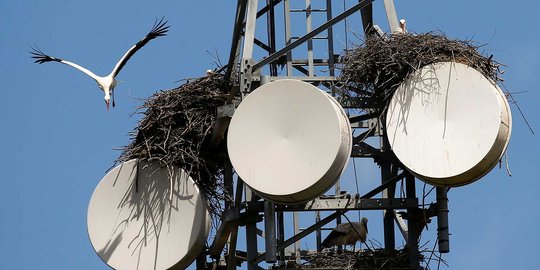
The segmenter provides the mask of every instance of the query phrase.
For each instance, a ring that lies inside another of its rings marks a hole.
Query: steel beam
[[[376,153],[380,153],[381,151],[364,143],[362,142],[367,138],[372,136],[375,135],[375,131],[376,132],[374,128],[370,128],[370,129],[357,136],[353,138],[353,145],[359,144],[363,144],[362,143],[365,145],[363,147],[375,154]]]
[[[269,8],[267,14],[267,22],[268,44],[270,49],[269,54],[274,53],[276,49],[275,25],[275,20],[274,3],[277,0],[266,0],[267,5]],[[270,65],[270,75],[273,76],[277,76],[277,66],[275,63]]]
[[[225,188],[231,200],[225,200],[225,211],[222,217],[222,221],[216,233],[216,235],[209,249],[209,254],[211,258],[218,260],[227,241],[231,242],[231,233],[235,232],[238,228],[238,223],[235,221],[238,219],[240,210],[234,206],[239,205],[240,199],[236,199],[237,203],[230,201],[234,198],[233,187],[233,177],[232,166],[229,160],[224,161],[224,182]],[[242,189],[237,187],[242,187],[241,179],[237,185],[236,197],[242,196]],[[233,239],[235,243],[237,241]]]
[[[408,231],[409,229],[403,217],[396,212],[396,210],[394,210],[394,217],[395,221],[398,226],[398,228],[406,242],[408,242]]]
[[[284,0],[273,0],[269,2],[271,3],[267,3],[267,5],[259,10],[257,13],[257,19],[268,12],[272,12],[271,10],[277,5]]]
[[[266,257],[265,261],[268,263],[273,263],[277,261],[277,252],[276,245],[277,247],[276,230],[276,218],[275,207],[274,203],[269,201],[264,201],[264,224],[265,228],[264,235],[265,241]],[[269,82],[270,82],[270,76],[264,74],[261,78],[261,86]]]
[[[242,59],[251,59],[253,56],[253,48],[255,37],[256,21],[257,17],[256,16],[257,12],[258,0],[248,0],[247,6],[246,21],[245,28],[244,41],[242,55]]]
[[[277,252],[276,245],[277,247],[276,234],[275,211],[274,203],[265,200],[264,217],[265,229],[264,233],[266,254],[265,261],[268,263],[273,263],[277,261],[277,255],[276,257]]]
[[[222,251],[230,236],[232,232],[238,228],[238,221],[229,221],[223,220],[218,229],[215,236],[213,241],[209,249],[209,254],[211,258],[216,259],[220,258]],[[227,214],[224,214],[224,218],[227,218]],[[230,218],[233,219],[235,218]]]
[[[397,168],[395,164],[386,161],[381,164],[381,175],[382,185],[386,185],[386,188],[382,192],[383,199],[394,199],[396,186],[396,181],[392,181],[397,175]],[[383,217],[385,248],[387,250],[391,250],[395,249],[394,211],[390,208],[383,209]]]
[[[279,76],[275,77],[269,77],[270,81],[273,81],[285,79],[291,79],[300,80],[308,82],[332,82],[337,81],[337,78],[333,77],[325,76],[318,76],[314,77],[304,76]],[[253,77],[253,81],[257,81],[257,77]]]
[[[289,46],[292,42],[291,23],[290,0],[284,0],[284,18],[285,42],[286,46]],[[291,76],[293,75],[292,64],[292,49],[286,52],[286,66],[287,76]],[[276,59],[279,59],[280,55],[278,55]],[[275,55],[275,53],[271,55],[270,56]],[[308,74],[308,72],[307,72],[303,74]]]
[[[227,68],[225,75],[226,78],[229,78],[232,73],[232,69],[237,65],[235,65],[239,60],[239,54],[240,42],[244,25],[243,23],[244,21],[246,8],[247,4],[247,0],[238,0],[237,5],[235,19],[231,44],[231,48],[228,61]]]
[[[277,221],[278,231],[277,229],[278,237],[278,246],[280,246],[285,240],[284,218],[284,214],[283,211],[279,211],[278,213],[277,211]],[[277,250],[279,254],[279,265],[281,266],[285,265],[285,249],[284,247],[280,248],[276,247]]]
[[[409,229],[408,232],[408,242],[407,244],[409,248],[409,266],[415,269],[419,269],[419,255],[420,257],[418,241],[421,231],[413,228],[420,228],[420,218],[419,209],[416,207],[412,207],[407,209],[408,219],[408,225]],[[406,180],[406,192],[407,198],[411,199],[412,198],[416,199],[415,177],[407,171]]]
[[[318,222],[292,237],[283,242],[284,243],[279,244],[277,248],[278,250],[283,249],[291,245],[295,242],[301,239],[317,229],[318,228],[320,228],[346,212],[347,210],[343,211],[338,211],[326,217],[319,222]],[[262,261],[265,257],[265,254],[261,254],[252,262],[257,263],[258,263]]]
[[[299,239],[293,243],[294,245],[295,262],[299,265],[301,264],[300,245],[300,239]],[[299,213],[298,212],[294,212],[293,214],[293,218],[294,234],[297,235],[300,233],[299,223],[300,221]]]
[[[361,197],[362,198],[370,198],[379,193],[385,190],[389,187],[393,185],[395,185],[396,182],[402,179],[405,175],[405,173],[402,173],[395,175],[388,179],[379,186],[376,188],[370,191]]]
[[[238,231],[238,225],[234,225],[229,238],[229,247],[228,252],[229,252],[227,260],[227,270],[236,269],[236,250]],[[241,202],[242,201],[244,185],[240,177],[238,177],[237,182],[234,205],[234,209],[235,213],[239,215]]]
[[[334,53],[333,27],[331,25],[327,30],[327,34],[328,54],[328,61],[329,75],[333,77],[334,75],[335,77],[335,63],[336,61]],[[332,9],[332,1],[330,0],[326,0],[326,5],[327,21],[329,21],[333,18]],[[332,86],[330,90],[333,97],[335,94],[335,87]]]
[[[361,115],[350,117],[349,116],[349,120],[351,123],[355,122],[359,122],[372,119],[378,118],[381,115],[377,113],[368,113],[366,114]]]
[[[398,22],[397,15],[395,7],[394,0],[384,0],[384,4],[387,17],[391,33],[400,32],[401,32],[401,29]]]
[[[349,197],[351,198],[321,198],[315,199],[303,205],[290,205],[280,206],[279,210],[287,212],[296,211],[327,211],[350,210],[371,210],[394,209],[405,209],[411,207],[418,207],[418,201],[415,199],[397,198],[387,199],[377,198],[373,199],[365,198]]]
[[[437,199],[437,219],[438,227],[437,231],[438,235],[438,247],[440,253],[447,253],[450,251],[449,244],[449,233],[448,212],[449,212],[448,208],[448,204],[447,189],[442,187],[436,187]]]
[[[253,60],[252,61],[254,47],[256,26],[257,14],[258,0],[248,0],[247,4],[246,17],[244,38],[242,54],[240,64],[240,90],[243,94],[243,92],[250,91],[252,87],[251,82],[254,69],[252,68]],[[229,97],[229,101],[233,99],[236,93],[232,92]]]
[[[363,8],[369,4],[373,2],[373,0],[362,0],[357,4],[337,16],[326,22],[309,33],[292,42],[288,45],[264,59],[257,63],[253,67],[253,71],[257,70],[261,68],[267,64],[277,60],[280,56],[285,54],[295,48],[329,28],[347,17]]]
[[[249,270],[254,270],[258,269],[257,264],[258,263],[254,263],[254,259],[258,257],[257,233],[256,220],[246,224],[246,237],[247,259],[248,263],[247,268]],[[249,217],[254,216],[259,214],[255,207],[250,204],[257,201],[258,197],[250,191],[251,192],[246,192],[246,200],[249,201],[246,211]],[[251,193],[251,198],[247,198],[249,193]]]
[[[317,252],[320,252],[321,250],[321,230],[322,229],[318,228],[316,230],[316,248]],[[321,218],[320,215],[320,211],[316,211],[315,216],[316,214],[315,221],[316,223],[320,222]]]
[[[364,142],[359,142],[357,146],[364,152],[372,154],[374,158],[376,163],[385,162],[393,162],[397,164],[399,164],[397,159],[396,159],[394,155],[387,151],[382,151],[373,147],[370,145]]]
[[[307,51],[308,61],[308,76],[313,77],[314,75],[313,54],[313,39],[309,39],[305,42],[307,42],[307,47],[308,53]],[[311,0],[305,0],[306,4],[306,32],[308,33],[312,31],[312,21]]]

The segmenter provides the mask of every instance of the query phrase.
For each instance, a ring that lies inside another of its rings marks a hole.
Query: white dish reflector
[[[285,79],[265,84],[258,88],[247,96],[238,107],[230,123],[227,140],[229,157],[236,171],[243,181],[262,197],[279,203],[292,204],[308,201],[320,195],[330,188],[339,178],[350,157],[352,142],[351,128],[347,116],[339,104],[329,95],[311,84],[297,80]]]
[[[411,75],[396,91],[389,105],[386,120],[387,136],[392,149],[400,161],[417,177],[433,185],[449,187],[461,186],[473,182],[487,173],[497,164],[504,152],[509,141],[511,130],[511,115],[508,103],[502,91],[490,80],[473,68],[463,64],[452,62],[443,62],[426,66]]]
[[[131,160],[116,167],[105,176],[98,185],[91,198],[88,210],[87,220],[88,234],[95,251],[104,262],[114,269],[168,269],[174,266],[183,269],[189,266],[196,258],[203,248],[210,229],[210,217],[205,199],[189,176],[182,170],[176,167],[169,171],[155,163]],[[171,194],[171,182],[173,186]]]

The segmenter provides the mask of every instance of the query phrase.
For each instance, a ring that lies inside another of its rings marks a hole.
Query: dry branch
[[[217,219],[221,213],[223,201],[229,198],[223,186],[222,174],[224,157],[215,150],[208,149],[206,145],[216,118],[216,108],[225,104],[226,96],[230,89],[230,85],[223,75],[218,73],[212,73],[205,77],[196,79],[186,83],[175,89],[158,92],[144,102],[138,109],[144,116],[131,134],[132,140],[130,144],[124,148],[117,162],[124,162],[131,159],[136,158],[160,162],[161,165],[169,168],[173,165],[179,166],[191,176],[203,194],[206,196],[212,216]]]

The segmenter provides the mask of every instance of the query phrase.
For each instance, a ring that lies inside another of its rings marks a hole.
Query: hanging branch
[[[224,156],[215,150],[211,150],[206,147],[213,126],[216,120],[216,108],[225,104],[230,85],[223,75],[219,73],[211,73],[204,77],[189,81],[175,89],[158,92],[148,99],[138,109],[144,116],[131,134],[131,143],[124,148],[122,153],[116,162],[120,163],[135,158],[158,162],[164,167],[170,168],[174,165],[180,167],[190,175],[208,201],[210,211],[215,221],[221,215],[223,201],[230,199],[223,185],[223,179],[222,175]]]

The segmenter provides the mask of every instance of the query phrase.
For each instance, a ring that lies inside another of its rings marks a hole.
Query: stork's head
[[[366,226],[367,226],[368,220],[366,217],[364,217],[361,219],[361,223]]]
[[[106,106],[108,112],[111,98],[112,95],[113,99],[112,97],[113,108],[114,106],[114,98],[113,91],[116,85],[116,81],[112,75],[111,73],[111,75],[104,77],[100,77],[96,79],[96,81],[99,87],[104,93],[104,99]]]
[[[398,22],[400,23],[400,27],[403,33],[407,32],[406,31],[406,20],[404,19],[402,19]]]
[[[110,97],[111,99],[109,87],[104,87],[104,85],[98,81],[96,81],[98,85],[98,86],[104,93],[105,94],[104,99],[106,105],[107,111],[109,111]]]
[[[110,101],[110,95],[108,91],[104,92],[106,93],[104,99],[106,105],[107,111],[109,111]]]
[[[368,226],[367,228],[368,219],[365,217],[364,216],[361,220],[361,225],[365,228],[365,232],[368,233]],[[366,240],[365,238],[364,241]]]

